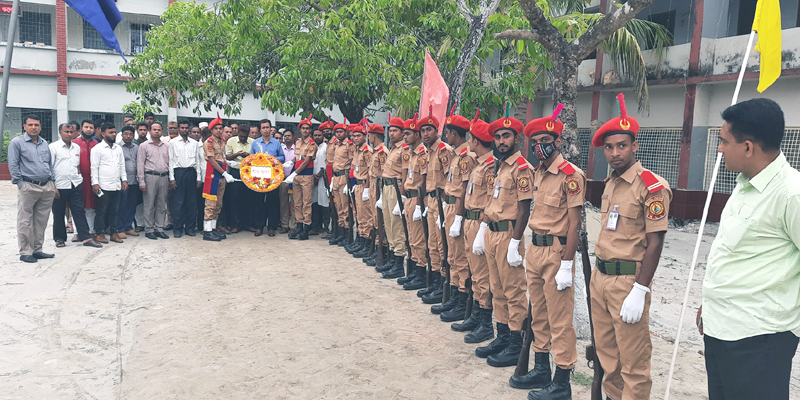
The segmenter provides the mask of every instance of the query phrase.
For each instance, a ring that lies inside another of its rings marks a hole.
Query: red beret
[[[511,117],[503,117],[491,123],[488,128],[490,134],[493,138],[496,131],[503,129],[508,129],[512,130],[516,134],[522,133],[524,127],[521,121],[515,118]]]
[[[376,123],[374,124],[370,124],[369,127],[368,132],[372,134],[375,134],[384,135],[385,133],[384,127],[381,125]]]
[[[415,131],[419,131],[420,128],[418,119],[418,113],[415,113],[415,114],[414,118],[410,119],[404,121],[404,125],[403,129],[406,130],[404,129]]]
[[[389,115],[389,125],[387,126],[391,127],[393,126],[398,128],[402,130],[402,128],[403,130],[405,125],[403,119],[396,117],[392,118],[390,112]]]
[[[524,131],[525,136],[529,138],[540,133],[547,133],[554,134],[559,137],[563,131],[563,123],[557,118],[563,108],[563,104],[559,103],[552,116],[540,118],[532,120],[525,126]]]
[[[439,123],[438,119],[434,116],[432,114],[432,105],[430,105],[429,108],[429,114],[427,117],[423,117],[422,119],[418,121],[420,127],[428,125],[432,126],[438,131],[439,127]]]
[[[208,127],[209,129],[213,129],[216,125],[220,125],[224,122],[223,121],[220,117],[218,112],[217,114],[217,118],[213,119],[209,124]]]
[[[603,143],[604,137],[610,134],[623,133],[632,134],[635,139],[637,137],[639,129],[639,124],[636,119],[628,116],[624,101],[624,96],[621,92],[617,97],[620,109],[620,116],[612,119],[608,121],[597,130],[592,140],[592,145],[595,147],[602,147]]]
[[[471,121],[462,116],[458,115],[454,115],[456,104],[454,104],[450,112],[450,115],[446,118],[445,123],[445,127],[449,125],[460,128],[466,131],[470,130]]]
[[[304,124],[308,124],[311,127],[313,127],[313,123],[311,121],[313,114],[310,114],[308,118],[300,121],[298,125],[298,129],[302,127]]]
[[[363,124],[352,124],[347,127],[347,129],[348,131],[355,132],[365,133],[365,128]]]
[[[332,121],[328,120],[319,125],[319,130],[332,129],[334,128],[334,124]]]
[[[482,120],[478,119],[478,120],[474,122],[471,126],[470,131],[474,136],[481,140],[485,142],[494,142],[494,136],[489,134],[489,124]]]
[[[342,123],[340,123],[336,124],[333,128],[334,132],[335,131],[339,129],[347,130],[347,126],[348,128],[346,117]]]

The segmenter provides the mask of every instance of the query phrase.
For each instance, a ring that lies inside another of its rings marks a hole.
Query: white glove
[[[282,164],[284,168],[291,168],[294,164],[294,162],[290,160],[291,161],[287,161]]]
[[[234,168],[238,168],[240,166],[240,162],[236,161],[227,161],[227,163],[230,167]]]
[[[436,221],[436,225],[438,229],[441,229],[442,227],[441,215],[438,215]]]
[[[227,183],[231,183],[235,181],[235,178],[234,178],[226,171],[222,173],[222,177],[226,180]]]
[[[348,187],[345,185],[342,192],[344,195],[348,195],[349,191],[348,193]]]
[[[421,215],[423,216],[421,217],[426,217],[428,212],[428,209],[430,209],[426,206]]]
[[[284,182],[291,184],[296,176],[296,174],[297,173],[293,172],[285,179],[284,178]]]
[[[651,292],[649,288],[634,282],[633,288],[625,299],[621,308],[620,316],[624,322],[631,324],[639,322],[642,316],[644,307],[646,294]]]
[[[364,188],[362,194],[362,201],[368,201],[370,197],[369,196],[369,188]]]
[[[555,281],[557,286],[557,290],[560,291],[570,287],[573,285],[573,277],[572,270],[574,261],[570,260],[561,260],[560,267],[555,276]]]
[[[412,220],[415,221],[420,221],[422,218],[422,212],[421,207],[420,205],[416,205],[412,216]]]
[[[480,224],[479,230],[473,243],[472,252],[477,255],[481,255],[484,254],[485,246],[484,238],[486,229],[488,228],[488,223],[482,221]]]
[[[376,208],[383,210],[382,197],[382,195],[377,201],[375,205]]]
[[[392,214],[396,216],[400,216],[401,214],[399,205],[399,201],[398,201],[395,206],[392,212]]]
[[[520,240],[514,239],[512,238],[509,243],[507,254],[507,261],[511,267],[517,267],[521,265],[523,259],[519,252],[519,248]]]
[[[454,238],[459,236],[460,234],[463,217],[463,216],[459,215],[456,215],[454,221],[449,230],[449,236]]]

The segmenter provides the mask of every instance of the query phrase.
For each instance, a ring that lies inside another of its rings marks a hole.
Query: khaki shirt
[[[213,158],[217,161],[222,165],[225,165],[225,144],[222,138],[217,139],[212,136],[209,137],[204,146],[204,159],[208,161]]]
[[[419,143],[412,152],[410,148],[405,150],[403,154],[403,167],[407,170],[404,180],[404,190],[418,190],[422,183],[428,170],[429,162],[429,155],[427,149],[423,143]]]
[[[494,188],[494,159],[491,150],[477,159],[476,163],[470,174],[466,189],[465,208],[472,211],[483,211],[488,203],[490,197]]]
[[[337,138],[333,137],[328,141],[328,145],[326,149],[326,164],[333,164],[334,160],[334,154],[338,140]]]
[[[373,151],[372,156],[370,162],[370,170],[369,174],[374,183],[375,178],[382,175],[386,165],[388,158],[388,150],[384,144],[379,144]]]
[[[534,169],[533,190],[533,206],[528,225],[535,234],[548,234],[556,236],[566,236],[569,223],[568,218],[568,209],[575,207],[581,207],[584,201],[586,181],[584,172],[572,163],[565,160],[560,153],[553,161],[549,168],[545,168],[543,163]]]
[[[404,142],[400,141],[391,146],[391,150],[387,153],[386,163],[382,173],[382,178],[397,178],[401,179],[404,178],[403,172],[404,164],[403,159],[405,154],[403,147]]]
[[[499,166],[494,178],[494,187],[490,192],[490,198],[485,210],[486,215],[493,221],[498,222],[505,220],[516,220],[518,207],[519,202],[532,199],[533,168],[518,151],[505,160],[499,162]]]
[[[464,191],[470,178],[470,172],[474,169],[477,162],[477,155],[469,150],[468,143],[465,142],[454,151],[455,157],[451,160],[447,174],[447,181],[444,188],[446,195],[454,196],[460,200],[464,194]]]
[[[368,144],[363,144],[355,153],[353,159],[353,171],[355,179],[364,180],[368,180],[369,178],[370,166],[373,150]]]
[[[614,171],[606,183],[601,205],[601,230],[595,246],[595,252],[599,258],[608,261],[623,260],[641,262],[647,245],[645,233],[668,231],[668,222],[669,206],[672,199],[672,193],[667,182],[663,178],[648,171],[638,161],[620,176]],[[619,216],[615,231],[607,230],[608,214],[616,208]],[[644,173],[654,175],[655,181],[649,185],[645,183]]]
[[[309,158],[313,160],[316,156],[318,148],[312,137],[307,139],[296,144],[296,152],[295,150],[296,161],[300,162],[301,161]]]
[[[344,140],[346,141],[341,142],[337,141],[334,152],[333,163],[333,170],[336,171],[350,169],[352,164],[353,157],[355,152],[355,147],[352,142],[348,139]]]
[[[426,191],[431,192],[436,188],[440,189],[444,189],[446,181],[446,174],[448,173],[451,163],[454,158],[454,154],[451,147],[446,144],[438,138],[428,149],[428,158],[430,164],[427,169],[426,182]]]

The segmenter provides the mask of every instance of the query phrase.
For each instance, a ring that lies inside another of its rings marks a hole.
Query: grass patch
[[[590,387],[593,381],[593,377],[581,372],[575,371],[571,378],[572,384],[580,385],[581,386]]]

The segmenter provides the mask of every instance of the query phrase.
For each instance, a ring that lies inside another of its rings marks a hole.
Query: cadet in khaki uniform
[[[357,239],[352,247],[347,250],[358,259],[364,256],[364,251],[368,251],[371,246],[370,238],[373,225],[373,210],[374,203],[369,201],[370,197],[369,194],[370,180],[369,169],[372,157],[373,150],[366,142],[367,126],[366,119],[360,124],[354,126],[351,132],[351,139],[354,143],[355,151],[352,162],[353,176],[355,178],[354,195],[356,203],[356,213],[355,217],[358,222],[358,226]]]
[[[413,280],[407,282],[402,286],[406,290],[415,290],[424,288],[426,281],[425,269],[428,263],[428,258],[426,252],[427,245],[424,234],[422,216],[422,205],[419,201],[418,197],[420,186],[424,191],[424,187],[429,161],[427,149],[421,141],[417,114],[415,118],[404,121],[404,140],[403,167],[406,172],[403,187],[405,191],[404,208],[405,216],[408,228],[409,241],[412,259],[416,262],[418,268],[422,267]]]
[[[398,203],[397,192],[393,185],[397,184],[402,193],[403,189],[403,168],[404,148],[403,133],[404,121],[399,118],[389,118],[388,136],[390,143],[386,146],[388,150],[384,167],[381,172],[383,184],[381,197],[382,201],[381,207],[384,218],[384,223],[389,249],[389,258],[383,267],[376,266],[376,271],[381,272],[389,271],[398,264],[402,267],[407,251],[405,244],[406,238]],[[405,284],[405,278],[398,278],[398,284]],[[379,153],[378,158],[382,157]]]
[[[338,237],[334,239],[334,244],[347,243],[347,229],[349,228],[348,213],[349,198],[345,191],[348,187],[348,182],[352,160],[355,149],[353,143],[347,137],[347,132],[343,124],[337,124],[335,130],[336,140],[332,147],[334,147],[332,161],[333,176],[331,188],[336,204],[336,209],[338,216],[337,221],[340,228]]]
[[[307,240],[309,231],[311,230],[312,212],[312,196],[314,185],[314,180],[313,171],[317,148],[316,144],[311,136],[312,124],[311,119],[313,115],[309,115],[309,118],[301,121],[298,125],[301,135],[296,142],[295,149],[295,169],[285,181],[292,184],[292,190],[294,205],[294,215],[297,222],[297,226],[294,233],[289,235],[289,239]]]
[[[488,223],[489,232],[485,232],[485,250],[489,269],[494,311],[498,330],[497,338],[487,346],[476,349],[476,355],[487,358],[487,363],[492,366],[501,367],[516,365],[522,345],[522,323],[527,313],[525,270],[522,266],[522,255],[524,251],[524,245],[521,241],[530,212],[530,204],[532,197],[532,168],[516,148],[523,129],[522,122],[508,116],[510,104],[506,103],[506,116],[493,122],[489,127],[489,134],[494,136],[495,146],[500,156],[496,163],[492,193],[485,210],[484,221]],[[480,239],[480,231],[476,240]]]
[[[373,228],[376,233],[374,238],[376,246],[381,245],[381,239],[378,233],[378,219],[382,214],[382,187],[377,187],[377,178],[381,175],[387,159],[388,151],[383,142],[385,133],[384,127],[379,124],[370,124],[368,130],[371,144],[374,150],[369,164],[369,196],[372,208],[373,222]],[[369,266],[376,266],[376,253],[377,247],[374,247],[362,260]],[[384,263],[381,267],[385,266],[387,258],[385,254]],[[386,225],[383,229],[386,230]]]
[[[466,183],[476,162],[476,154],[469,151],[466,135],[472,122],[463,116],[451,114],[455,111],[455,104],[450,116],[445,121],[444,131],[448,143],[454,147],[448,167],[445,172],[446,176],[442,198],[443,204],[445,230],[447,232],[445,239],[448,245],[448,262],[450,266],[450,287],[451,293],[450,300],[439,306],[440,318],[443,322],[451,322],[464,320],[468,301],[472,301],[468,294],[467,286],[469,278],[469,267],[461,228],[464,214],[464,198],[466,191]],[[477,320],[473,323],[477,326]]]
[[[203,240],[218,241],[225,239],[226,234],[215,231],[217,219],[221,211],[226,182],[231,182],[235,179],[225,170],[226,166],[224,149],[226,144],[222,138],[222,120],[218,117],[209,123],[212,135],[204,144],[204,157],[207,163],[207,173],[203,195],[205,199],[204,224],[204,233]],[[215,193],[214,189],[214,184],[217,185]],[[213,177],[208,175],[213,173]]]
[[[535,168],[533,182],[533,207],[528,225],[532,231],[532,245],[528,247],[525,258],[526,272],[532,319],[531,325],[534,339],[535,364],[528,374],[521,376],[511,376],[510,381],[511,387],[542,390],[530,392],[528,398],[537,400],[571,398],[570,374],[577,360],[576,336],[573,324],[574,290],[572,286],[574,274],[573,263],[577,247],[586,178],[584,173],[573,164],[565,160],[559,151],[563,123],[557,119],[563,105],[559,104],[552,116],[532,120],[526,126],[524,132],[541,164]],[[551,347],[556,367],[555,377],[551,379],[550,356]]]
[[[614,170],[607,180],[601,203],[601,230],[595,246],[596,267],[591,276],[591,306],[597,355],[605,372],[603,390],[612,400],[649,400],[652,383],[650,374],[651,344],[649,329],[650,286],[658,263],[668,225],[668,214],[672,193],[665,179],[643,168],[635,158],[638,145],[636,138],[639,128],[638,122],[627,115],[623,98],[621,93],[618,97],[621,115],[606,122],[595,134],[592,141],[594,147],[603,147],[606,158]]]

